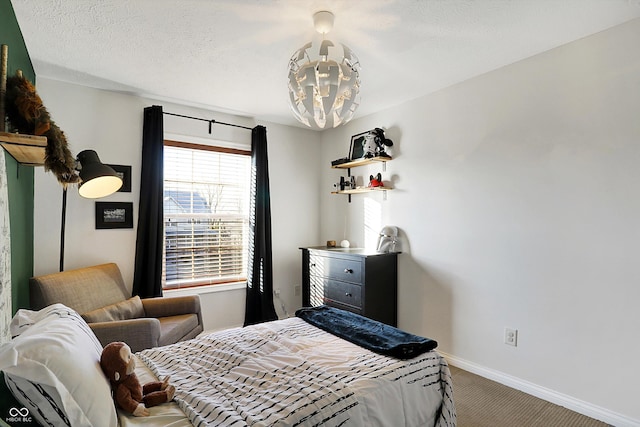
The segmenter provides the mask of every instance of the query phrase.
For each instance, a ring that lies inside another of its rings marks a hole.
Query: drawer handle
[[[345,268],[344,271],[344,273],[348,274],[352,274],[353,272],[353,270],[348,268]]]
[[[352,296],[352,294],[348,292],[347,293],[346,291],[345,296],[350,297]]]
[[[310,265],[311,267],[315,267],[317,265],[315,263],[311,263]]]

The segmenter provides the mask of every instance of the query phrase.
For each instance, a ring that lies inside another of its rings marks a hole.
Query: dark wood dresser
[[[397,326],[397,253],[379,253],[362,249],[353,249],[318,247],[302,247],[302,306],[316,306],[324,304],[357,313],[393,326]]]

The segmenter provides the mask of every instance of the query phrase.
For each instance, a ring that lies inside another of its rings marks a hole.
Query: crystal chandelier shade
[[[306,44],[293,54],[289,62],[288,82],[290,106],[295,117],[302,123],[314,129],[323,129],[336,127],[349,121],[352,117],[360,102],[360,67],[359,60],[349,48],[342,44],[336,44],[324,38],[320,43],[312,42]]]

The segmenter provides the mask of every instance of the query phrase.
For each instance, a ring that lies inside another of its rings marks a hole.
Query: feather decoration
[[[66,137],[62,131],[51,118],[33,84],[23,77],[19,71],[15,76],[7,78],[6,103],[6,114],[13,129],[21,133],[47,137],[47,145],[45,149],[45,159],[44,163],[45,171],[51,171],[63,186],[79,182],[79,177],[75,169],[75,159],[69,149]]]

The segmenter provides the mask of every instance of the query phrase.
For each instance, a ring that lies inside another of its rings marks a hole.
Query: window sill
[[[246,288],[246,282],[235,282],[237,283],[211,285],[177,289],[171,289],[163,290],[163,295],[168,297],[173,296],[199,295],[237,290]]]

